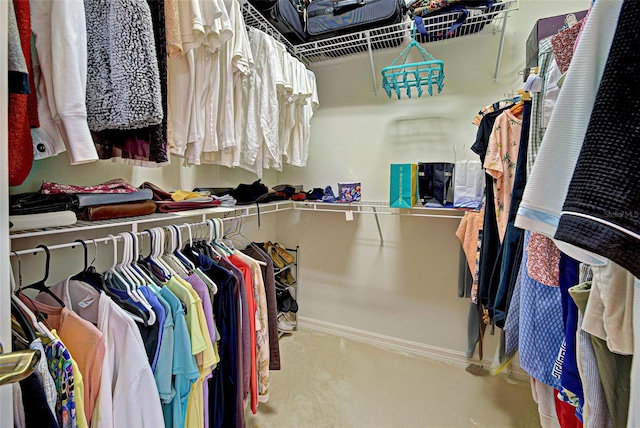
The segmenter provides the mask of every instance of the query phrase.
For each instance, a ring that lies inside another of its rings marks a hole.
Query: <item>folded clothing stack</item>
[[[190,192],[182,190],[178,190],[172,193],[164,190],[155,184],[148,182],[144,182],[139,188],[152,192],[152,198],[158,212],[166,213],[190,210],[196,209],[217,207],[221,206],[221,201],[213,196],[206,196],[201,192]]]
[[[80,186],[47,182],[43,183],[40,191],[20,194],[10,196],[10,230],[14,231],[35,228],[63,226],[76,223],[77,219],[84,220],[102,220],[147,215],[155,212],[156,207],[152,200],[152,192],[148,190],[139,190],[122,179],[117,179],[92,186]],[[43,216],[46,213],[50,215]]]

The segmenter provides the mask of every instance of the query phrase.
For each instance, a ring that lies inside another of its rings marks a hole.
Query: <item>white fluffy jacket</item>
[[[94,131],[109,129],[135,129],[157,124],[162,121],[163,115],[159,74],[150,9],[145,0],[84,0],[87,28],[88,63],[87,78],[87,109],[89,128]]]

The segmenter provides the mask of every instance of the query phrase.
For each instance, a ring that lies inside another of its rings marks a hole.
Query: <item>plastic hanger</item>
[[[181,248],[183,247],[182,236],[179,227],[174,226],[177,238],[178,244],[176,249],[174,253],[188,268],[191,271],[195,270],[196,266],[190,259],[182,253]],[[184,225],[187,227],[189,235],[189,252],[193,247],[193,238],[190,224],[185,223]]]
[[[26,315],[20,308],[16,302],[11,298],[11,313],[20,326],[25,337],[26,341],[26,345],[30,344],[37,339],[37,335],[36,330],[32,322],[28,319]]]
[[[139,288],[146,284],[146,280],[133,268],[133,264],[135,257],[133,238],[129,232],[124,232],[120,234],[123,240],[123,252],[122,261],[120,268],[126,272],[132,280],[133,291],[139,299],[143,298],[139,292]]]
[[[145,285],[145,280],[135,272],[132,265],[134,254],[133,238],[129,232],[124,232],[120,234],[124,241],[122,262],[120,266],[121,271],[128,273],[133,282],[131,285],[131,294],[135,295],[137,299],[136,301],[144,307],[149,316],[148,325],[153,325],[157,318],[153,308],[139,288]]]
[[[208,227],[208,239],[201,241],[202,246],[201,244],[200,248],[206,255],[212,259],[218,259],[222,257],[222,255],[218,249],[214,245],[214,241],[215,227],[214,223],[212,219],[207,219],[206,223]]]
[[[95,262],[97,255],[97,245],[95,241],[93,241],[95,248],[94,259],[90,264],[88,261],[88,248],[86,242],[80,239],[77,239],[73,242],[79,242],[82,246],[84,250],[84,267],[82,271],[77,274],[70,277],[70,279],[82,281],[91,285],[98,291],[104,291],[111,296],[113,295],[108,291],[104,281],[104,277],[101,273],[97,272],[93,264]]]
[[[227,237],[230,241],[233,238],[239,237],[245,240],[241,242],[241,245],[244,245],[245,249],[251,245],[252,241],[242,233],[242,217],[238,217],[235,221],[231,228],[230,227],[231,231],[228,235],[227,233]]]
[[[118,263],[117,244],[117,238],[113,235],[107,235],[112,239],[113,247],[113,264],[110,269],[106,273],[107,279],[113,279],[114,276],[118,281],[118,284],[112,281],[113,285],[117,284],[125,287],[127,293],[132,300],[136,301],[136,297],[133,296],[131,290],[131,280],[124,277],[121,272],[117,268]]]
[[[44,245],[38,245],[37,248],[43,248],[46,254],[45,271],[44,278],[37,282],[27,286],[23,287],[23,289],[34,289],[47,294],[51,296],[60,306],[65,307],[64,302],[55,295],[46,285],[46,281],[49,275],[50,261],[50,252],[48,248]]]
[[[78,274],[71,277],[71,279],[79,280],[89,284],[95,288],[99,292],[103,292],[107,295],[119,306],[123,309],[136,321],[145,325],[148,325],[148,316],[139,308],[129,302],[123,300],[109,289],[106,284],[104,275],[98,272],[93,265],[97,257],[98,250],[97,243],[93,241],[95,248],[94,257],[90,264],[88,261],[88,251],[87,244],[82,240],[79,239],[75,241],[81,243],[84,249],[84,263],[85,269]]]
[[[168,238],[167,249],[162,256],[163,261],[168,265],[181,277],[186,277],[189,273],[188,268],[174,253],[178,246],[175,227],[172,225],[165,228],[165,233],[169,234]]]
[[[233,251],[226,246],[221,240],[223,236],[224,232],[224,227],[221,219],[212,219],[209,221],[213,221],[214,229],[214,240],[213,242],[216,248],[218,248],[226,255],[232,255]]]
[[[16,287],[15,278],[12,270],[10,270],[11,301],[16,305],[18,310],[30,321],[30,323],[37,332],[53,341],[55,338],[49,329],[40,321],[37,318],[30,308],[14,293],[16,289],[16,293],[20,293],[20,287]],[[19,284],[21,286],[22,278],[20,261],[18,257],[18,263]],[[17,258],[17,253],[14,252]]]
[[[154,228],[145,230],[148,233],[150,242],[150,252],[148,256],[144,259],[148,264],[151,274],[163,282],[167,281],[171,278],[172,274],[171,270],[157,259],[157,255],[155,254],[156,248],[158,244],[158,239]]]
[[[124,285],[126,289],[128,294],[134,301],[139,303],[140,299],[137,293],[134,291],[139,285],[136,280],[132,275],[126,268],[128,255],[127,238],[121,234],[118,236],[121,236],[123,241],[123,250],[122,255],[119,262],[116,267],[117,271],[124,277],[125,281]]]
[[[179,276],[177,272],[163,260],[162,256],[165,252],[165,243],[166,235],[164,229],[159,227],[151,229],[152,234],[154,238],[152,242],[152,259],[167,272],[166,276],[167,280],[173,276]]]
[[[155,280],[148,275],[146,271],[142,268],[138,262],[139,258],[140,250],[138,235],[132,232],[128,232],[132,238],[133,246],[133,256],[132,267],[135,272],[142,278],[146,285],[153,287],[154,291],[158,291],[161,285]]]

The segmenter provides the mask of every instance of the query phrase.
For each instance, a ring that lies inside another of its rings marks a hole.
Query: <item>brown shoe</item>
[[[280,244],[276,242],[274,245],[279,255],[287,264],[291,264],[295,262],[295,257],[292,255],[287,251],[286,251],[285,247]]]

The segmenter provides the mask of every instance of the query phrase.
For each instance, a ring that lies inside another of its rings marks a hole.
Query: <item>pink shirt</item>
[[[82,375],[85,387],[84,398],[84,406],[87,422],[90,426],[99,391],[102,375],[103,362],[105,354],[105,341],[103,333],[95,326],[67,308],[59,306],[52,297],[45,293],[39,293],[36,301],[32,301],[22,294],[18,297],[30,308],[34,308],[46,315],[47,323],[56,330],[60,339],[68,349],[71,356],[76,362]]]
[[[497,224],[501,243],[506,231],[514,181],[522,126],[522,120],[518,118],[509,110],[505,110],[496,120],[493,127],[484,164],[487,173],[493,177],[494,198]]]

